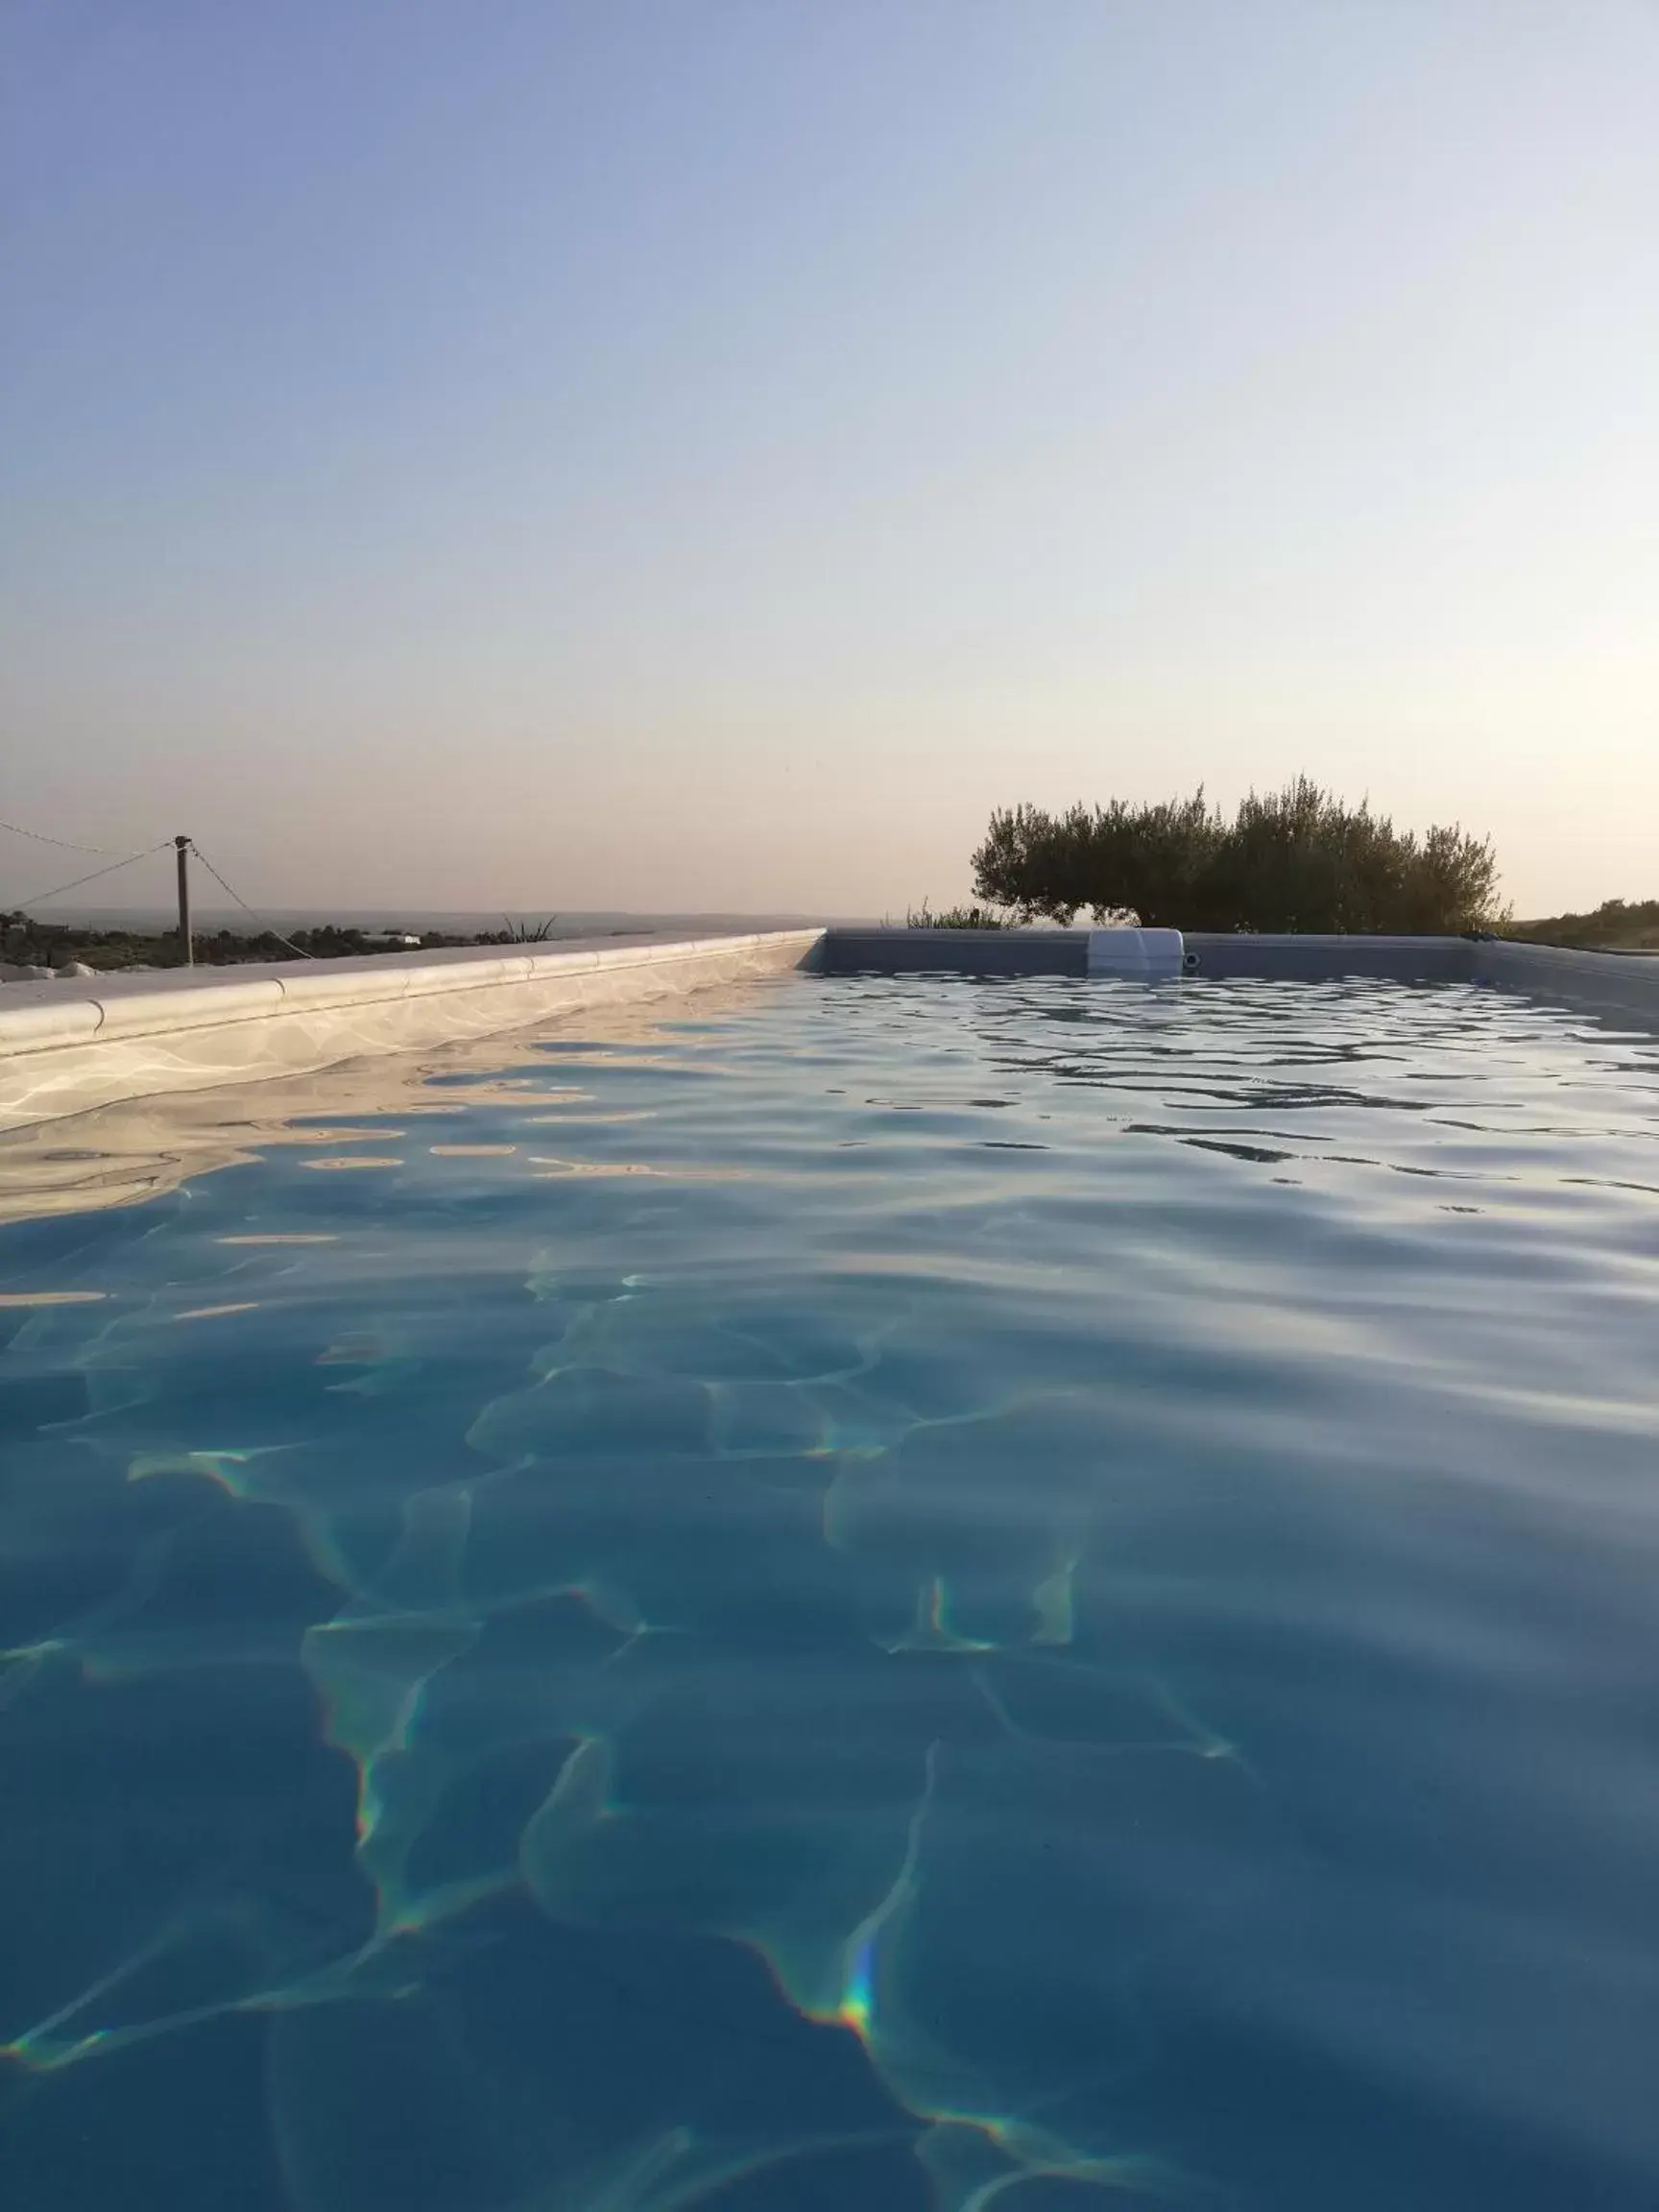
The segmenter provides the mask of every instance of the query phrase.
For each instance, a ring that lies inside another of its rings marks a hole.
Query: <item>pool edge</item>
[[[580,943],[502,951],[485,949],[441,957],[416,952],[331,962],[268,964],[7,986],[0,1007],[0,1130],[23,1128],[113,1103],[287,1074],[309,1073],[349,1060],[501,1034],[562,1014],[676,996],[710,986],[816,965],[824,932],[811,928],[655,943]]]

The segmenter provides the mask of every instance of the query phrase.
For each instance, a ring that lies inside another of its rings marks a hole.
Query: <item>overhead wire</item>
[[[129,854],[106,867],[65,883],[35,893],[16,902],[13,911],[23,911],[108,876],[138,860],[169,848],[173,843],[173,839],[164,839],[153,847]]]
[[[38,891],[18,902],[12,911],[20,912],[98,880],[137,861],[177,845],[180,841],[169,837],[140,851],[111,859],[110,865],[59,885]],[[192,839],[187,847],[234,902],[277,942],[301,958],[315,959],[319,956],[293,942],[261,915],[233,888],[206,854]],[[36,842],[98,856],[108,855],[109,850],[46,835],[0,818],[0,830]]]
[[[168,837],[146,849],[115,858],[107,866],[63,883],[35,892],[18,902],[12,911],[22,911],[76,890],[175,845],[177,841]],[[319,956],[295,944],[247,902],[202,850],[192,840],[188,848],[235,903],[278,943],[301,958],[314,959]],[[44,835],[0,818],[0,828],[35,841],[91,854],[104,854],[108,849],[86,846]]]
[[[5,830],[35,842],[100,856],[111,856],[113,850],[50,836],[5,820],[0,820],[0,830]]]
[[[295,944],[280,932],[244,900],[227,880],[201,848],[192,842],[189,849],[212,877],[239,906],[267,932],[279,943],[301,958],[316,959],[317,955]]]

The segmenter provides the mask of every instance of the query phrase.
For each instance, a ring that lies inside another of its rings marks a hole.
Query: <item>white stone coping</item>
[[[582,1007],[623,1003],[800,966],[809,958],[822,932],[799,929],[685,940],[492,948],[20,983],[0,986],[0,1128],[19,1126],[123,1100],[276,1074],[310,1070],[366,1054],[420,1047],[500,1032]]]

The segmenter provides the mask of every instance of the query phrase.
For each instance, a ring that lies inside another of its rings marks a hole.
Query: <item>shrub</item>
[[[1230,823],[1199,791],[1190,798],[1138,805],[1118,799],[1092,809],[1080,804],[1056,816],[1027,805],[994,812],[985,840],[973,856],[975,893],[1010,908],[1023,921],[1046,918],[1066,924],[1086,907],[1096,921],[1128,917],[1143,926],[1192,929],[1341,932],[1461,933],[1489,927],[1499,921],[1497,862],[1490,844],[1452,826],[1402,833],[1363,803],[1354,808],[1302,776],[1275,793],[1248,795]]]
[[[1006,918],[998,912],[977,904],[948,908],[935,915],[925,898],[920,908],[907,910],[906,923],[910,928],[1000,929],[1008,926]]]

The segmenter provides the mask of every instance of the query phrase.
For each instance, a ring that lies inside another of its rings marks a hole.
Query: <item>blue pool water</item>
[[[0,1227],[0,2200],[30,2212],[668,2212],[1051,2211],[1142,2199],[1286,2212],[1652,2212],[1659,2160],[1659,1048],[1474,990],[789,979],[633,1038],[549,1032],[401,1087],[377,1113],[349,1088],[287,1126],[237,1105],[239,1164],[171,1169],[149,1203]],[[60,1140],[98,1182],[99,1117]]]

